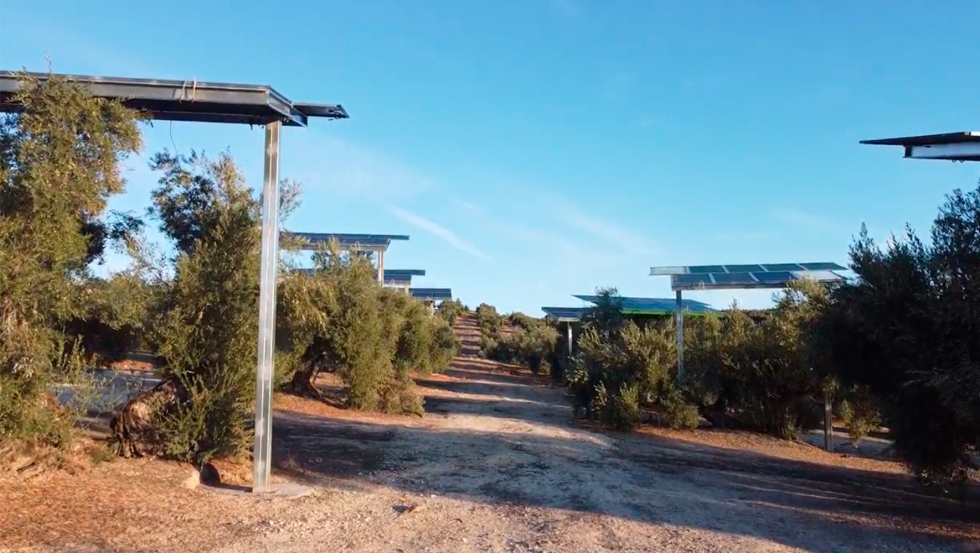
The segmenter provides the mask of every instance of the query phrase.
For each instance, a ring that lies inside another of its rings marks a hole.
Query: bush
[[[436,310],[436,312],[439,316],[449,323],[450,327],[454,325],[458,316],[468,311],[468,309],[459,299],[442,301]]]
[[[450,323],[441,317],[432,317],[427,307],[412,299],[406,310],[406,320],[401,332],[398,349],[397,362],[404,371],[413,370],[419,374],[424,375],[443,371],[457,354],[458,345]]]
[[[460,345],[454,334],[453,329],[448,323],[441,322],[438,320],[430,320],[430,327],[432,334],[432,338],[430,342],[430,350],[428,359],[430,366],[430,372],[441,372],[447,368],[452,361],[458,354]]]
[[[660,402],[660,410],[664,417],[667,426],[673,429],[697,429],[701,420],[697,406],[687,402],[679,389],[673,388]]]
[[[641,414],[639,385],[635,384],[623,384],[616,393],[601,401],[598,414],[601,421],[617,430],[624,431],[631,430],[639,426]],[[605,396],[604,387],[599,395]]]
[[[502,318],[494,307],[484,303],[481,303],[476,310],[478,325],[482,335],[493,340],[498,339],[502,326]]]
[[[502,362],[524,366],[536,374],[550,374],[553,368],[552,363],[555,346],[559,339],[558,334],[554,327],[545,321],[518,314],[523,318],[520,325],[508,336],[502,338],[496,342],[485,342],[484,347],[488,358]]]
[[[948,196],[933,224],[929,245],[924,244],[911,229],[882,250],[869,238],[865,229],[850,250],[851,266],[860,278],[836,289],[818,337],[828,366],[846,384],[865,385],[881,406],[893,434],[896,454],[919,476],[940,482],[963,481],[974,462],[970,459],[980,448],[980,355],[975,345],[980,343],[980,235],[976,222],[980,219],[980,186],[967,192],[955,191]]]
[[[315,269],[312,274],[293,272],[283,279],[280,306],[281,320],[277,346],[289,367],[287,390],[319,398],[321,394],[313,384],[320,371],[336,372],[345,383],[348,404],[351,408],[389,412],[422,414],[422,402],[414,390],[411,373],[428,374],[445,369],[456,354],[458,346],[450,326],[442,317],[433,317],[425,305],[401,291],[378,287],[373,277],[373,266],[367,257],[342,253],[334,242],[314,255]]]
[[[616,306],[619,300],[614,290],[604,290],[598,307],[585,318],[585,325],[579,341],[579,350],[572,360],[565,377],[575,399],[575,411],[620,429],[632,428],[639,424],[641,407],[661,411],[678,427],[690,426],[693,412],[694,427],[697,423],[697,409],[685,402],[675,382],[676,346],[671,325],[656,322],[642,327],[621,317]]]
[[[806,424],[820,388],[818,375],[813,369],[815,362],[809,342],[809,336],[826,297],[825,290],[815,283],[809,281],[793,285],[779,296],[776,307],[760,322],[756,323],[743,313],[734,308],[728,312],[727,331],[720,343],[722,363],[721,373],[722,395],[727,408],[734,411],[739,420],[750,428],[784,438],[794,438]]]
[[[881,417],[874,398],[864,389],[856,387],[849,390],[840,403],[840,416],[851,439],[853,445],[857,447],[862,439],[866,437],[873,431],[877,429],[881,422]]]
[[[201,464],[215,457],[233,457],[244,453],[250,442],[249,413],[253,402],[258,316],[259,233],[260,223],[259,204],[232,159],[226,154],[213,161],[197,153],[185,158],[163,153],[154,158],[154,169],[164,172],[154,196],[155,211],[163,230],[171,235],[178,247],[173,279],[166,283],[162,313],[153,326],[152,339],[163,362],[163,378],[173,385],[173,398],[156,413],[152,422],[166,456]],[[180,233],[179,222],[195,227],[193,242]]]

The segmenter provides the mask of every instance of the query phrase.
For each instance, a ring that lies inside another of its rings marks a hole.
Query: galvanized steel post
[[[684,375],[684,346],[683,325],[682,290],[676,290],[676,329],[677,351],[678,367],[677,378],[678,382],[682,382]]]
[[[568,347],[567,345],[569,359],[573,354],[573,332],[572,325],[571,321],[567,321],[567,337]]]
[[[272,383],[274,368],[275,331],[279,228],[278,214],[279,208],[279,153],[281,122],[277,121],[266,124],[265,132],[264,178],[262,196],[261,260],[260,277],[258,347],[253,462],[253,479],[252,492],[257,493],[268,492],[270,488],[272,419]]]

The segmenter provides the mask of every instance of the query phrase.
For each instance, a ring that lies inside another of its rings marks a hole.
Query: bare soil
[[[466,352],[444,374],[418,379],[419,391],[426,396],[426,417],[393,417],[344,411],[335,401],[321,402],[286,396],[277,397],[274,436],[276,476],[315,486],[314,495],[292,501],[223,495],[205,487],[183,488],[189,467],[160,461],[120,460],[101,464],[81,474],[50,473],[26,482],[0,479],[0,548],[50,551],[218,551],[230,553],[258,551],[456,552],[603,552],[607,551],[734,552],[941,552],[980,551],[980,505],[926,495],[911,482],[899,465],[886,459],[827,453],[812,445],[729,431],[680,432],[654,428],[628,434],[606,432],[575,423],[564,390],[523,370],[474,358],[475,318],[463,316],[457,326]],[[331,398],[337,385],[327,377],[321,385]]]

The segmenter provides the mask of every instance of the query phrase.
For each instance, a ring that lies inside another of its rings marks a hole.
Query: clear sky
[[[412,241],[393,244],[385,267],[427,269],[419,285],[450,288],[468,305],[485,302],[538,315],[541,305],[580,306],[571,294],[589,294],[598,286],[617,286],[625,296],[670,297],[668,278],[647,277],[650,265],[847,260],[846,249],[863,221],[880,240],[910,223],[924,234],[946,192],[976,185],[977,165],[904,160],[896,148],[859,146],[859,139],[980,129],[980,1],[742,1],[648,2],[637,0],[380,0],[300,2],[132,2],[104,1],[3,0],[0,6],[0,67],[44,70],[47,51],[57,72],[271,85],[294,101],[344,104],[352,119],[283,130],[281,174],[305,183],[305,202],[288,226],[303,231],[410,234]],[[114,208],[143,210],[155,183],[144,157],[163,148],[231,152],[260,187],[263,131],[246,127],[160,122],[146,132],[146,156],[128,162],[130,186]],[[700,292],[689,296],[724,308],[735,296],[747,307],[767,306],[771,292]]]

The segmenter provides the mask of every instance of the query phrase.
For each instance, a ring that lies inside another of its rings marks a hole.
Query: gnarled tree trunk
[[[138,457],[164,454],[164,445],[154,425],[155,420],[165,411],[187,400],[187,392],[176,380],[168,379],[130,400],[110,422],[113,437],[120,447],[119,453],[124,457]]]

